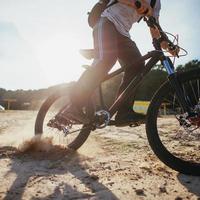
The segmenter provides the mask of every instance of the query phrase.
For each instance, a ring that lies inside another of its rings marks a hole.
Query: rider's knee
[[[112,56],[108,57],[110,56],[106,56],[101,59],[98,59],[94,60],[93,64],[92,65],[93,68],[98,69],[103,72],[103,71],[107,71],[108,72],[115,64],[117,60],[118,59],[114,56]]]

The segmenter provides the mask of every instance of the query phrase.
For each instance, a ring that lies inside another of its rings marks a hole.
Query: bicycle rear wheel
[[[50,137],[55,137],[55,136],[59,138],[62,137],[67,147],[73,150],[76,150],[81,147],[88,137],[91,131],[91,127],[89,125],[79,124],[74,124],[70,130],[69,134],[65,135],[62,130],[58,130],[57,128],[53,128],[48,126],[48,122],[55,117],[55,116],[63,107],[64,106],[68,106],[70,102],[69,97],[67,94],[63,95],[64,94],[60,92],[56,92],[47,99],[42,105],[38,113],[35,124],[35,135],[44,135]],[[85,114],[89,116],[93,115],[94,111],[92,102],[87,104],[89,105],[84,108],[85,112]]]
[[[167,165],[175,170],[185,174],[196,175],[200,176],[200,69],[182,73],[177,76],[183,88],[185,98],[190,106],[198,115],[192,118],[187,118],[187,114],[183,112],[174,90],[168,81],[164,83],[154,96],[148,110],[147,114],[146,131],[148,140],[150,145],[152,149],[159,159]]]

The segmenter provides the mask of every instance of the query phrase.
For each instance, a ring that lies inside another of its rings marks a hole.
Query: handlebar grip
[[[135,1],[135,5],[137,9],[141,8],[141,2],[139,1]]]
[[[141,2],[137,0],[136,2],[135,0],[135,5],[137,9],[140,9],[142,6]],[[146,15],[149,11],[149,9],[148,8],[141,14]]]

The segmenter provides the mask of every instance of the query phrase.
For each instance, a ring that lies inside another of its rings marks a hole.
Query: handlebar
[[[175,50],[177,47],[177,45],[176,45],[170,40],[165,32],[164,32],[159,24],[153,16],[149,16],[151,17],[146,18],[148,17],[143,17],[143,20],[146,22],[147,26],[152,27],[150,28],[155,28],[159,31],[160,35],[160,38],[156,39],[154,39],[153,43],[156,50],[161,50],[160,46],[162,41],[166,41],[168,43],[169,49],[170,50]],[[178,58],[178,55],[177,56]]]
[[[143,17],[143,19],[149,27],[156,28],[159,30],[160,34],[160,38],[156,39],[157,38],[153,39],[153,44],[155,49],[160,51],[161,50],[161,43],[162,41],[166,41],[167,42],[169,47],[168,49],[171,51],[175,50],[176,48],[180,48],[179,49],[181,53],[177,53],[176,57],[178,58],[184,56],[185,56],[189,53],[186,50],[178,45],[178,36],[174,36],[173,34],[163,31],[161,27],[154,17],[152,16],[150,17]],[[173,43],[168,37],[168,35],[172,36],[173,38]],[[174,42],[177,42],[175,45]],[[174,55],[173,57],[175,58]]]

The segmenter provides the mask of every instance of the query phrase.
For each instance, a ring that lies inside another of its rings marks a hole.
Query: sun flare
[[[86,62],[81,56],[79,53],[79,49],[81,48],[81,43],[75,37],[62,34],[58,34],[47,38],[39,46],[37,51],[39,60],[40,66],[42,70],[45,75],[45,80],[47,83],[54,84],[73,81],[77,80],[83,71],[82,65]]]

